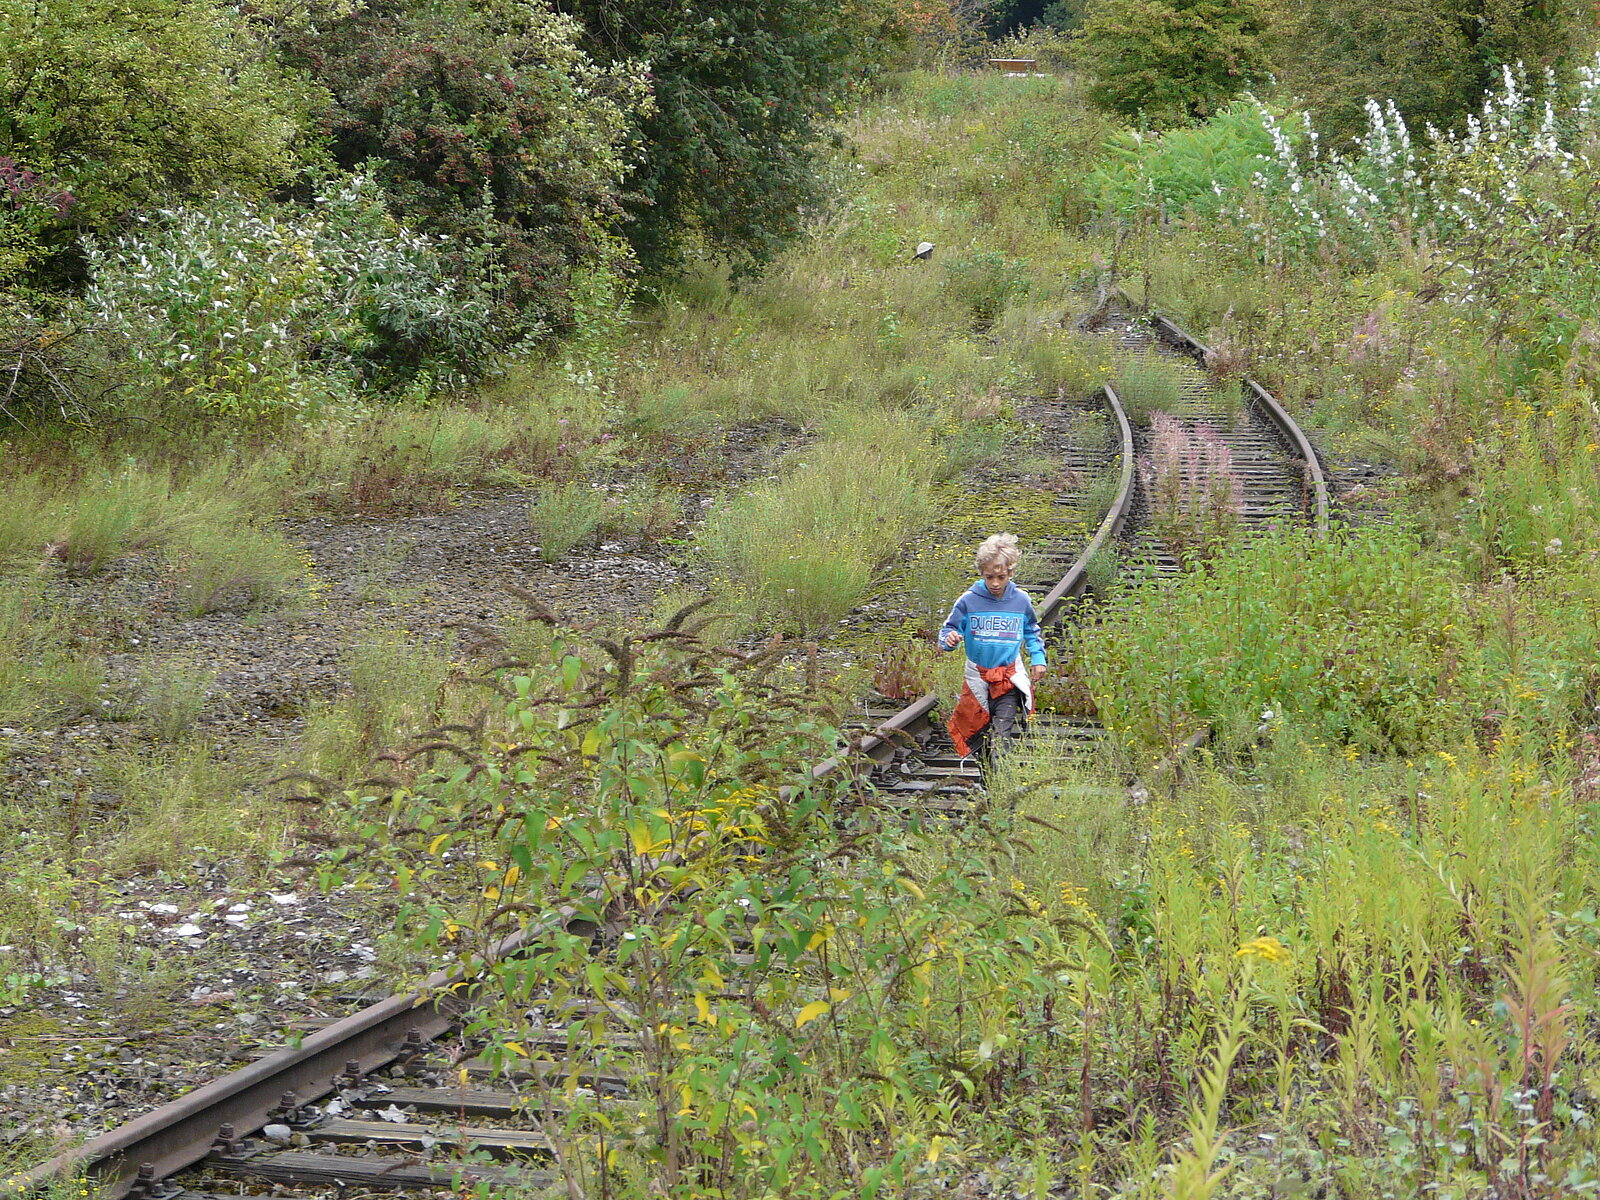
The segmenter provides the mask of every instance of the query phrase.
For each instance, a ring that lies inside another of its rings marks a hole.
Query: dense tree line
[[[799,233],[804,208],[815,200],[815,157],[837,112],[903,46],[919,15],[915,0],[849,0],[841,4],[699,0],[667,6],[641,0],[155,0],[0,0],[0,310],[10,343],[32,344],[40,323],[88,293],[104,304],[138,294],[147,310],[190,304],[219,253],[247,259],[289,228],[304,253],[330,246],[322,200],[358,179],[374,260],[417,263],[452,308],[482,314],[481,326],[458,334],[493,346],[562,333],[584,278],[672,273],[693,250],[755,270]],[[419,319],[417,294],[372,281],[370,295],[345,297],[352,317],[332,358],[371,364],[373,345]],[[302,311],[306,296],[284,297],[282,270],[256,280],[242,261],[228,291],[253,303],[269,292],[283,310]],[[172,254],[173,228],[215,230],[218,245]],[[415,338],[404,338],[408,373],[426,372]],[[319,260],[307,276],[325,283],[333,265]],[[148,279],[154,249],[170,277]],[[484,361],[452,349],[449,362]],[[121,311],[111,325],[138,324]]]
[[[1508,63],[1561,86],[1593,38],[1592,0],[1094,0],[762,0],[293,0],[0,0],[0,346],[14,362],[43,361],[62,313],[123,333],[96,352],[136,363],[147,390],[185,379],[186,395],[209,397],[247,381],[248,400],[228,392],[213,408],[257,412],[272,394],[305,398],[325,383],[334,391],[462,382],[510,346],[558,336],[580,323],[581,296],[607,296],[636,275],[666,276],[707,255],[754,272],[796,238],[819,199],[817,157],[837,116],[910,46],[1032,29],[1069,42],[1098,102],[1134,121],[1158,126],[1207,119],[1241,91],[1277,80],[1284,98],[1316,108],[1319,127],[1343,138],[1361,130],[1367,97],[1393,98],[1414,129],[1459,127]],[[333,381],[263,391],[250,358],[287,343]],[[219,299],[238,308],[236,330],[200,316]],[[167,349],[134,344],[134,329]],[[264,262],[304,262],[289,274]]]

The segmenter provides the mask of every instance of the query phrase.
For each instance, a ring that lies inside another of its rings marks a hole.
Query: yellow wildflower
[[[1236,951],[1236,957],[1259,958],[1271,963],[1287,963],[1293,960],[1291,953],[1277,938],[1263,935],[1245,943]]]

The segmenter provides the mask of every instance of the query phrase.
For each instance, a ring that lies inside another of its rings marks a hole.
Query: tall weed
[[[187,747],[146,755],[126,750],[113,755],[102,767],[101,785],[118,798],[107,835],[95,850],[114,871],[180,871],[198,855],[228,853],[250,847],[275,823],[270,814],[254,813],[254,819],[246,819],[247,803],[236,793],[237,777],[232,770],[203,747]]]
[[[23,726],[73,718],[99,709],[105,670],[99,659],[89,651],[73,648],[74,630],[69,614],[48,599],[44,580],[36,576],[0,580],[0,723]]]
[[[373,755],[407,737],[437,725],[453,713],[447,687],[454,670],[448,646],[424,643],[399,630],[379,631],[353,648],[349,658],[350,692],[336,700],[316,706],[308,716],[303,748],[305,768],[322,775],[336,775],[363,767]]]
[[[1139,471],[1150,506],[1152,529],[1180,559],[1211,554],[1227,541],[1238,524],[1243,489],[1241,481],[1233,469],[1230,450],[1214,430],[1202,425],[1190,429],[1164,411],[1151,414],[1149,451],[1139,460]]]
[[[1140,747],[1162,750],[1203,725],[1213,725],[1222,745],[1240,746],[1254,740],[1267,712],[1304,735],[1333,744],[1412,753],[1424,746],[1457,742],[1494,702],[1475,689],[1476,639],[1444,560],[1422,553],[1413,533],[1382,528],[1321,540],[1300,531],[1228,546],[1207,562],[1191,565],[1180,586],[1142,585],[1124,591],[1099,625],[1078,632],[1095,701],[1106,724]]]
[[[1118,396],[1129,419],[1135,425],[1148,424],[1156,411],[1173,412],[1181,409],[1187,376],[1179,365],[1154,352],[1142,352],[1122,357],[1115,365],[1115,380]]]
[[[220,612],[242,612],[279,606],[293,598],[303,582],[306,564],[297,548],[276,528],[239,522],[234,524],[190,529],[172,551],[178,596],[188,613],[197,616]]]

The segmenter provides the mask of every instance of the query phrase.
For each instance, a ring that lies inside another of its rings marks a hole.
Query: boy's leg
[[[1021,709],[1022,693],[1014,688],[991,702],[991,721],[983,732],[986,736],[985,744],[991,760],[1010,749],[1022,730],[1025,722]]]

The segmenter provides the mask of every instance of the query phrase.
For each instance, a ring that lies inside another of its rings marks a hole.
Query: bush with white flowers
[[[489,354],[512,334],[497,298],[496,269],[488,251],[452,246],[405,229],[387,213],[377,185],[360,174],[331,182],[308,208],[287,208],[229,198],[140,218],[139,227],[117,239],[87,242],[91,281],[85,298],[89,313],[121,344],[132,379],[147,394],[188,403],[203,411],[245,418],[294,416],[327,399],[353,398],[362,388],[459,386],[483,371]]]

